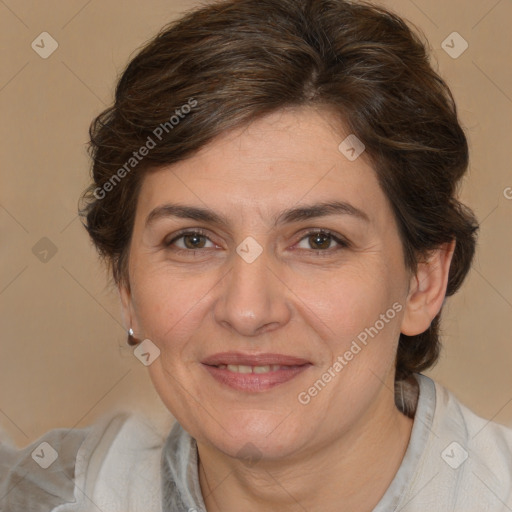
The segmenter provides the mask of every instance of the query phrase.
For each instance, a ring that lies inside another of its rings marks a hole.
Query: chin
[[[248,461],[280,459],[294,453],[301,444],[298,437],[299,433],[291,418],[283,420],[286,416],[252,410],[244,412],[235,413],[223,417],[222,427],[216,425],[215,431],[203,431],[198,435],[209,444],[231,457]]]

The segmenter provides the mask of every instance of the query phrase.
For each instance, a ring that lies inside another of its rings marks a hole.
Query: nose
[[[245,259],[237,253],[234,254],[232,267],[223,280],[224,286],[214,309],[214,316],[218,323],[242,336],[253,337],[280,328],[288,322],[291,316],[287,293],[288,289],[286,285],[278,276],[278,270],[271,268],[270,258],[264,250],[255,260]]]

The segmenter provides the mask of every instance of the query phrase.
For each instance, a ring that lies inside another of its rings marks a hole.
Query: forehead
[[[208,208],[221,212],[235,209],[238,216],[249,215],[256,212],[260,215],[275,216],[276,212],[298,203],[310,204],[322,201],[345,201],[368,213],[369,218],[385,206],[385,198],[378,184],[375,173],[364,153],[354,160],[349,160],[339,148],[340,144],[349,134],[330,113],[307,108],[275,112],[244,127],[222,134],[186,160],[148,172],[144,179],[139,199],[138,209],[144,214],[159,205],[176,201]]]

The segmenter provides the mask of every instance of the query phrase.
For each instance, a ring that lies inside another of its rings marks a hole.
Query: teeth
[[[251,373],[267,373],[271,371],[277,371],[282,367],[279,365],[270,365],[258,366],[236,365],[226,365],[222,364],[217,367],[221,369],[226,369],[229,371],[239,373],[246,373],[244,374]]]
[[[241,365],[228,365],[228,367],[227,367],[229,371],[235,371],[241,373],[252,373],[252,369],[251,366]]]
[[[256,366],[252,368],[253,373],[266,373],[270,371],[270,366],[268,365],[266,366]]]

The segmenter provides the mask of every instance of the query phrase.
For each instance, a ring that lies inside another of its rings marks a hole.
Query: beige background
[[[88,160],[85,150],[89,121],[111,102],[115,80],[136,48],[153,35],[163,24],[199,3],[192,1],[58,1],[0,0],[0,87],[2,179],[0,203],[1,249],[0,300],[0,425],[20,447],[41,436],[48,428],[88,426],[99,416],[116,408],[137,408],[165,423],[171,419],[152,387],[146,368],[134,356],[125,341],[116,293],[107,286],[106,276],[76,215],[78,198],[88,180]],[[435,64],[451,86],[470,141],[472,164],[461,194],[482,221],[478,253],[473,270],[460,293],[448,301],[444,315],[444,349],[441,363],[429,373],[480,415],[512,426],[512,239],[510,225],[512,194],[511,154],[512,76],[509,58],[512,50],[512,3],[508,0],[396,0],[383,3],[423,29],[432,46]],[[457,59],[450,58],[440,45],[455,30],[469,43],[469,48]],[[30,45],[45,30],[58,42],[58,48],[47,60],[40,57]],[[58,251],[44,262],[32,250],[43,236],[49,239]]]

